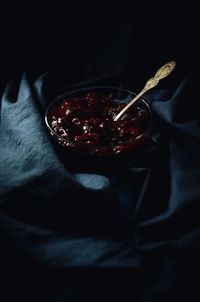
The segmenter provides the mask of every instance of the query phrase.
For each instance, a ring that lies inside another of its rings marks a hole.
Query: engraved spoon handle
[[[114,121],[117,121],[125,112],[127,110],[139,99],[140,99],[143,94],[157,85],[160,79],[162,79],[166,77],[172,72],[176,65],[176,63],[175,61],[171,61],[169,62],[158,69],[154,77],[150,78],[146,83],[146,84],[142,90],[120,111],[114,119]]]

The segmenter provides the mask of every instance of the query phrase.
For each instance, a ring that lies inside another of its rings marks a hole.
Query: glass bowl
[[[60,130],[58,132],[54,126],[58,121],[62,127],[62,119],[59,119],[57,114],[57,121],[55,117],[61,106],[65,108],[63,103],[68,102],[82,102],[88,100],[89,96],[96,95],[97,98],[108,100],[108,104],[104,106],[107,111],[111,108],[111,113],[116,115],[119,111],[119,105],[123,107],[133,99],[136,94],[133,92],[121,88],[105,86],[93,86],[74,90],[72,91],[63,93],[51,102],[46,111],[45,120],[48,129],[54,140],[66,150],[77,154],[81,154],[93,156],[116,156],[131,152],[143,144],[150,135],[150,131],[152,126],[152,119],[150,105],[142,98],[128,110],[137,110],[135,108],[145,116],[145,119],[135,126],[136,129],[132,131],[134,135],[129,135],[128,140],[123,140],[110,137],[111,133],[109,132],[107,137],[107,141],[105,143],[105,134],[103,143],[100,139],[100,142],[91,144],[87,142],[77,141],[73,138],[62,134]],[[122,123],[126,118],[126,113],[118,120]],[[76,119],[77,111],[75,106],[75,109],[72,108],[72,115],[74,114]],[[94,106],[94,117],[96,114],[96,108]],[[113,108],[118,108],[113,110]]]

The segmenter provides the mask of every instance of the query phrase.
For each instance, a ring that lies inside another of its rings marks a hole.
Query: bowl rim
[[[53,104],[60,101],[65,97],[69,96],[71,94],[79,92],[86,91],[92,89],[109,89],[118,90],[123,92],[128,93],[134,96],[137,95],[135,92],[127,89],[114,86],[98,85],[93,86],[89,85],[91,86],[86,86],[64,92],[60,94],[51,101],[50,102],[46,109],[45,114],[45,123],[48,129],[52,135],[56,136],[59,140],[60,141],[71,143],[77,146],[84,147],[85,150],[89,150],[92,148],[91,147],[81,143],[75,142],[72,140],[64,138],[56,133],[49,124],[48,119],[49,110]],[[143,96],[138,100],[143,102],[148,109],[147,110],[149,114],[150,124],[149,128],[142,133],[136,136],[133,140],[134,142],[140,140],[140,138],[145,137],[151,131],[152,125],[152,113],[151,108],[149,104]],[[100,146],[93,146],[92,150],[101,147],[105,147],[109,145],[102,145]],[[112,147],[117,146],[119,145],[117,144],[112,146]]]

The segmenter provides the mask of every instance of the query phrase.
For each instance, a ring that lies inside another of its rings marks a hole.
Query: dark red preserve
[[[90,153],[110,154],[117,154],[126,151],[128,151],[133,148],[137,137],[144,133],[148,129],[149,123],[149,119],[148,112],[137,105],[129,108],[116,123],[113,118],[126,106],[126,103],[117,103],[112,100],[112,95],[107,96],[98,94],[91,92],[93,93],[88,93],[81,97],[68,97],[60,103],[53,105],[50,110],[48,119],[51,127],[56,134],[66,140],[66,145],[72,148],[80,148],[87,151],[87,148],[90,148]]]

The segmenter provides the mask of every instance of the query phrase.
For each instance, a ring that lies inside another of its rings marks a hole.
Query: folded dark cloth
[[[146,97],[152,108],[154,120],[154,131],[151,143],[136,158],[120,164],[120,169],[101,164],[101,169],[81,166],[70,158],[64,158],[60,151],[53,143],[44,123],[44,115],[48,104],[56,95],[67,89],[72,89],[62,78],[60,82],[47,73],[34,81],[25,73],[9,83],[1,93],[0,144],[0,301],[12,301],[14,297],[22,301],[102,301],[110,301],[119,298],[123,301],[167,301],[182,297],[192,300],[199,294],[195,274],[199,269],[200,225],[199,221],[200,179],[200,113],[198,103],[198,72],[193,71],[176,89],[152,90]],[[74,87],[90,85],[120,85],[120,81],[112,75],[106,75],[92,81],[78,84]]]

